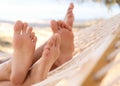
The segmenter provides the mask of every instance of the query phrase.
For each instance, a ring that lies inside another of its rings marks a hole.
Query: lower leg
[[[6,80],[10,80],[11,68],[11,60],[8,61],[1,64],[0,65],[0,81]]]
[[[13,86],[11,82],[9,81],[0,81],[0,86]]]

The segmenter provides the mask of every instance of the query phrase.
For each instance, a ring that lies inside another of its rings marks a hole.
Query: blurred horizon
[[[20,20],[28,22],[37,22],[43,20],[49,20],[53,19],[57,20],[60,19],[64,19],[65,14],[70,2],[73,0],[65,1],[67,0],[50,0],[52,1],[46,0],[41,1],[39,0],[1,0],[0,7],[0,20],[6,20],[13,21]],[[83,3],[77,3],[78,0],[74,1],[73,2],[75,6],[74,10],[75,20],[78,21],[84,21],[89,20],[100,19],[109,18],[120,13],[120,8],[118,4],[115,4],[111,6],[111,9],[108,9],[106,5],[102,3],[94,2],[90,0]]]

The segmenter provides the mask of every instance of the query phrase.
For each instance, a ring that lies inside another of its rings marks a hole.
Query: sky
[[[53,19],[57,20],[58,19],[63,19],[65,15],[68,5],[69,7],[70,0],[0,0],[0,20],[10,20],[15,21],[17,20],[30,21],[28,22],[44,20]],[[107,10],[109,9],[103,4],[96,3],[90,2],[82,4],[79,4],[75,2],[73,2],[75,5],[74,12],[76,21],[77,20],[87,20],[92,19],[107,18],[111,17],[119,13],[120,13],[120,9],[118,5],[117,4],[113,6],[111,10]]]

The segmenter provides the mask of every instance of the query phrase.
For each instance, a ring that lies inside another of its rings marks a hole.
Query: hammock
[[[32,86],[100,86],[98,85],[105,86],[113,86],[104,84],[107,75],[110,75],[106,73],[111,69],[112,65],[116,65],[116,63],[114,63],[114,56],[120,51],[119,47],[120,43],[119,41],[120,37],[119,33],[120,31],[120,26],[119,28],[120,22],[120,14],[110,19],[104,20],[92,26],[85,29],[80,30],[76,35],[75,33],[75,51],[73,59],[72,59],[56,69],[52,71],[48,74],[48,78],[41,82],[34,85]],[[118,46],[115,48],[113,47]],[[119,63],[120,63],[120,62],[116,62]],[[107,83],[109,83],[108,81]],[[119,75],[120,77],[120,74]]]

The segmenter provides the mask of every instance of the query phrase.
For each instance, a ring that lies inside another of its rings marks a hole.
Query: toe
[[[74,5],[75,4],[71,3],[68,9],[66,14],[65,19],[66,24],[70,26],[71,27],[73,26],[74,16],[73,11]],[[71,29],[72,29],[73,28],[71,28]]]
[[[47,49],[44,49],[42,56],[42,57],[46,57],[49,53],[50,52],[49,49],[45,48]]]
[[[54,46],[55,36],[54,34],[49,41],[47,43],[45,47],[43,53],[44,51],[43,55],[47,55],[50,51],[50,49]]]
[[[71,3],[67,11],[67,14],[72,13],[74,7],[73,3]]]
[[[32,41],[35,36],[35,33],[33,32],[31,32],[30,37]]]
[[[28,25],[29,24],[25,23],[23,25],[22,33],[25,34],[27,29]]]
[[[62,26],[62,21],[60,20],[58,21],[57,22],[57,23],[59,27],[59,29],[63,29]]]
[[[61,28],[65,28],[66,26],[65,22],[61,21]]]
[[[51,48],[53,45],[54,39],[54,35],[53,35],[48,42],[48,44]]]
[[[60,26],[62,24],[62,20],[58,20],[57,22]]]
[[[58,30],[58,26],[56,21],[54,20],[51,21],[51,26],[53,33],[56,33]]]
[[[64,24],[64,29],[66,29],[70,31],[72,31],[72,30],[71,26],[68,25],[64,23],[65,25]]]
[[[51,37],[47,43],[45,47],[45,49],[50,49],[51,46],[53,46],[53,37]]]
[[[68,26],[70,25],[68,25],[64,22],[60,20],[59,19],[58,24],[61,30],[62,29],[66,29],[70,31],[73,30]]]
[[[73,9],[74,8],[74,4],[72,3],[70,3],[70,5]]]
[[[27,31],[27,34],[31,35],[30,34],[32,33],[32,29],[34,28],[30,27],[29,27]]]
[[[74,8],[74,4],[72,3],[70,3],[70,5],[68,9],[73,9]]]
[[[23,23],[21,21],[17,21],[14,27],[14,32],[15,36],[16,34],[20,34],[23,27]]]
[[[33,42],[36,46],[37,38],[35,35],[33,38]]]

